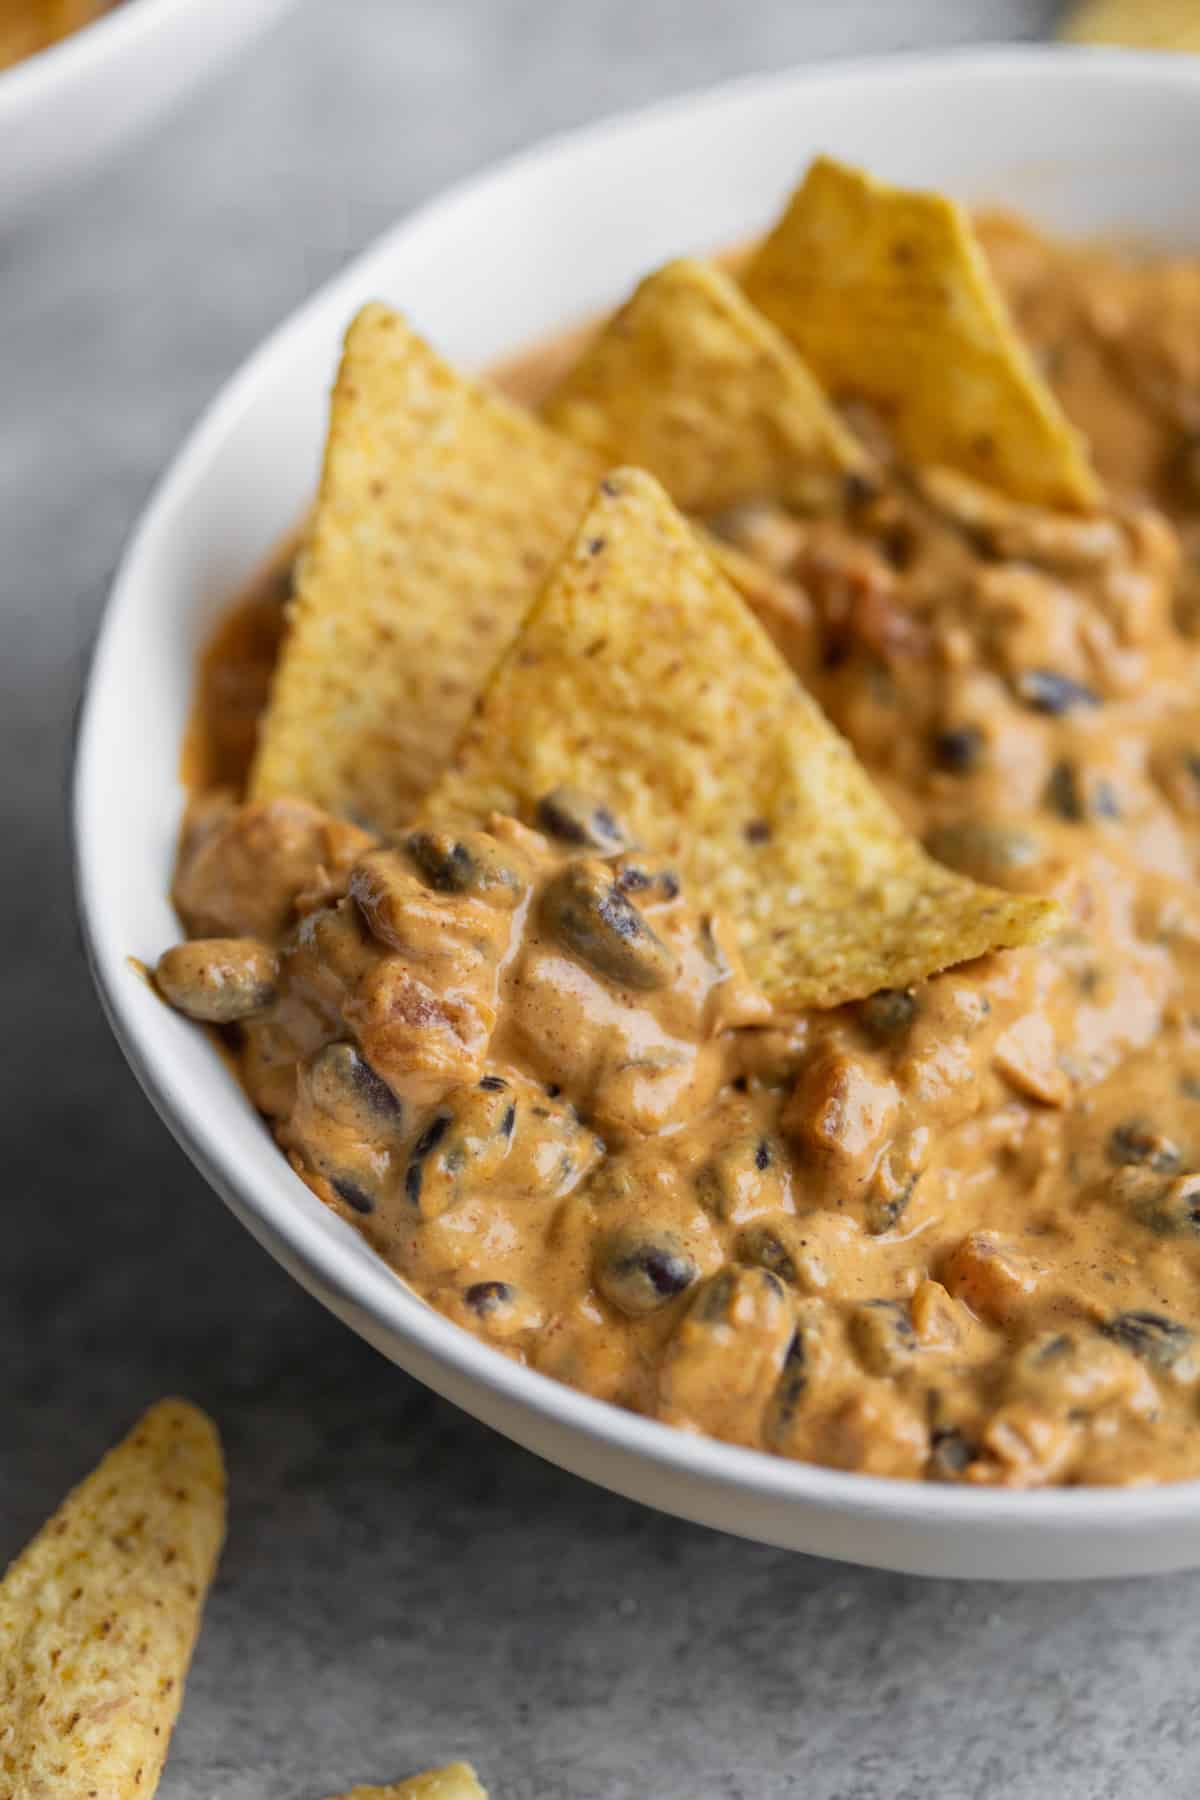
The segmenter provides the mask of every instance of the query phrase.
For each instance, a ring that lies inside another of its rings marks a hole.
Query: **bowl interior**
[[[357,1330],[440,1391],[557,1461],[659,1505],[761,1538],[893,1566],[982,1575],[1114,1573],[1200,1561],[1200,1483],[1153,1491],[985,1494],[837,1474],[678,1434],[563,1389],[491,1352],[419,1303],[287,1167],[231,1076],[200,1036],[157,1001],[128,959],[151,962],[179,932],[166,897],[183,793],[176,775],[197,650],[224,604],[300,515],[316,478],[339,336],[356,307],[371,297],[392,301],[453,360],[472,368],[614,300],[656,261],[741,238],[770,219],[813,152],[830,150],[898,181],[943,185],[969,200],[1012,204],[1060,231],[1113,233],[1195,248],[1200,207],[1200,80],[1183,60],[1044,50],[899,59],[749,81],[555,142],[466,185],[404,223],[296,315],[243,369],[197,427],[153,499],[123,561],[97,647],[80,734],[74,814],[83,922],[103,999],[130,1060],[172,1129],[257,1237]]]

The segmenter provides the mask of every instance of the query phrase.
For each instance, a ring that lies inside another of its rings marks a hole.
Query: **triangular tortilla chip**
[[[28,1800],[149,1800],[157,1787],[224,1530],[226,1488],[217,1433],[204,1415],[183,1401],[167,1400],[155,1406],[69,1497],[9,1569],[0,1586],[0,1792]]]
[[[904,457],[918,463],[947,463],[1022,500],[1056,509],[1095,506],[1101,494],[1081,441],[1016,335],[965,210],[941,195],[890,188],[853,169],[820,157],[743,274],[744,291],[793,343],[828,391],[837,399],[858,396],[879,406]]]
[[[1061,35],[1068,41],[1083,44],[1119,45],[1168,51],[1200,52],[1200,13],[1194,0],[1082,0],[1068,19]]]
[[[448,772],[429,799],[428,812],[447,821],[512,810],[531,818],[538,796],[567,783],[602,797],[650,852],[670,859],[696,902],[719,910],[738,928],[750,972],[780,1007],[829,1006],[911,981],[994,948],[1037,941],[1058,917],[1054,904],[987,889],[934,863],[907,832],[654,479],[639,470],[606,476],[579,531],[492,678]]]
[[[745,298],[732,278],[699,261],[676,260],[649,276],[592,340],[543,405],[547,422],[609,463],[635,463],[657,476],[680,509],[703,517],[748,500],[771,498],[802,503],[828,489],[843,472],[865,468],[867,455],[842,423],[793,347]]]
[[[358,1786],[342,1796],[338,1800],[487,1800],[487,1794],[470,1765],[461,1762],[441,1768],[430,1770],[399,1783],[387,1786]]]
[[[250,777],[251,798],[297,795],[382,830],[404,824],[445,762],[491,665],[508,641],[580,513],[599,470],[587,455],[499,396],[452,371],[393,311],[376,303],[360,312],[348,332],[334,395],[320,494],[299,567],[290,623]]]

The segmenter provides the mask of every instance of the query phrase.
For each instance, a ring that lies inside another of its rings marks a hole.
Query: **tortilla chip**
[[[829,1006],[912,981],[1000,946],[1041,939],[1058,916],[1053,903],[987,889],[933,862],[906,831],[652,476],[625,469],[605,478],[574,540],[487,687],[450,770],[430,797],[428,812],[447,822],[510,810],[531,819],[539,795],[567,783],[602,796],[646,849],[679,869],[694,901],[719,910],[738,928],[749,971],[779,1007]]]
[[[68,1498],[8,1570],[0,1587],[0,1777],[0,1791],[29,1800],[147,1800],[156,1791],[224,1530],[225,1484],[219,1441],[210,1420],[183,1400],[164,1400],[147,1412],[131,1433]]]
[[[481,1785],[473,1768],[465,1763],[459,1762],[442,1768],[428,1771],[391,1786],[358,1786],[337,1800],[487,1800],[487,1792]]]
[[[1070,16],[1062,33],[1067,41],[1083,44],[1111,44],[1170,51],[1200,52],[1200,15],[1195,0],[1085,0]]]
[[[1086,508],[1099,502],[1100,490],[1082,443],[1016,335],[965,210],[943,196],[891,188],[825,158],[819,158],[744,273],[743,285],[750,299],[785,333],[835,399],[856,396],[879,406],[903,455],[916,463],[947,463],[1024,501],[1055,508]]]
[[[865,468],[868,460],[788,341],[747,302],[734,280],[717,269],[697,261],[678,260],[651,274],[592,340],[542,407],[548,423],[611,464],[636,463],[656,475],[681,510],[704,516],[752,499],[771,498],[799,504],[820,500],[845,471]]]
[[[371,304],[350,326],[333,398],[322,483],[310,534],[300,560],[290,622],[248,785],[252,799],[294,794],[385,831],[406,822],[448,757],[488,671],[509,640],[577,519],[599,470],[585,454],[497,395],[455,373],[389,308]]]

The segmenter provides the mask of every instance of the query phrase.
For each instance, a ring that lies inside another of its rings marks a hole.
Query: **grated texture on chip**
[[[824,157],[814,162],[777,225],[751,259],[741,279],[747,296],[790,339],[834,399],[861,398],[878,406],[906,460],[948,464],[1021,499],[1053,508],[1081,508],[1097,504],[1101,494],[1082,442],[1018,338],[964,209],[941,195],[892,188]]]
[[[210,1420],[184,1401],[164,1400],[154,1407],[68,1498],[6,1572],[0,1593],[0,1792],[33,1800],[148,1800],[157,1787],[224,1530],[225,1480],[219,1441]]]
[[[349,329],[334,395],[319,498],[297,574],[296,594],[249,782],[251,798],[297,795],[380,830],[404,824],[444,764],[490,667],[510,638],[578,517],[598,470],[590,457],[499,396],[452,371],[393,311],[377,303],[362,310]]]
[[[439,1769],[430,1770],[391,1786],[357,1786],[336,1800],[487,1800],[487,1793],[480,1783],[474,1769],[466,1763],[458,1762]]]
[[[678,260],[651,274],[598,332],[543,404],[547,422],[609,463],[636,463],[657,476],[681,510],[702,515],[762,497],[809,504],[820,500],[845,472],[866,467],[867,455],[833,410],[808,368],[784,336],[750,304],[729,275],[699,261]]]
[[[1054,904],[985,888],[935,863],[906,830],[654,479],[635,469],[606,476],[579,531],[494,675],[448,771],[429,799],[428,813],[446,823],[508,810],[529,819],[539,797],[558,785],[571,784],[605,799],[645,848],[678,866],[694,901],[720,911],[737,929],[749,971],[781,1009],[834,1005],[915,980],[995,948],[1038,941],[1058,919]]]

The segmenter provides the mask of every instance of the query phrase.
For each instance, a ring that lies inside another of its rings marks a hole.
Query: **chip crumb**
[[[890,187],[824,156],[816,159],[775,227],[749,262],[741,280],[748,297],[791,341],[835,399],[860,398],[880,408],[904,458],[921,465],[947,464],[1026,502],[1067,510],[1094,507],[1102,495],[1081,435],[1072,427],[1013,327],[966,210],[943,195]]]
[[[296,591],[249,782],[250,798],[298,796],[378,830],[407,823],[445,762],[494,660],[507,644],[574,525],[603,466],[490,389],[457,374],[391,308],[372,303],[350,325],[333,397],[320,493],[297,570]]]
[[[533,818],[538,797],[565,784],[602,796],[636,841],[680,870],[687,892],[734,923],[749,972],[779,1008],[827,1007],[910,982],[994,948],[1037,942],[1059,919],[1055,903],[988,889],[935,863],[906,830],[654,479],[640,470],[619,470],[606,478],[568,549],[489,684],[428,809],[434,820],[485,819],[492,810]],[[596,536],[606,540],[599,556],[586,548]]]
[[[462,1761],[436,1769],[429,1770],[396,1784],[381,1786],[357,1786],[334,1800],[488,1800],[487,1791],[481,1784],[473,1767]]]
[[[30,1800],[147,1800],[157,1788],[224,1531],[225,1479],[219,1441],[211,1421],[187,1402],[168,1398],[156,1404],[69,1497],[5,1573],[0,1592],[0,1793]]]
[[[730,276],[703,262],[681,258],[652,273],[590,340],[543,405],[546,422],[608,462],[638,464],[656,475],[681,510],[703,516],[758,498],[813,505],[835,488],[846,473],[867,468],[869,457],[837,415],[794,347],[747,299]]]

